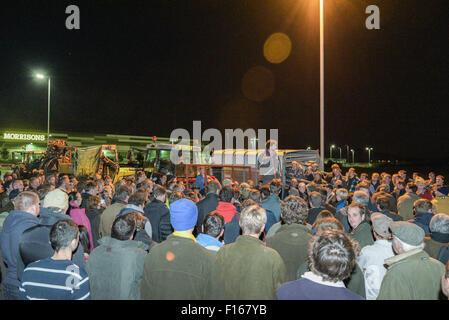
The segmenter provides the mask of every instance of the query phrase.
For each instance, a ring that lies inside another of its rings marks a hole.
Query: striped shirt
[[[69,260],[54,260],[50,258],[46,258],[35,262],[28,265],[25,269],[22,276],[22,281],[19,288],[20,300],[90,300],[89,278],[85,271]]]

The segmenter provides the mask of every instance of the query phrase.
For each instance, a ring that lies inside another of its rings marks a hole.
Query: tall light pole
[[[324,9],[324,0],[320,0],[320,160],[322,168],[319,169],[322,171],[324,170],[324,21],[323,17]]]
[[[367,152],[368,150],[369,161],[369,165],[371,165],[371,155],[370,157],[371,153],[371,151],[374,149],[371,147],[366,147]]]
[[[331,145],[330,148],[330,159],[332,159],[332,149],[335,148],[335,145]]]
[[[47,117],[47,146],[49,145],[50,129],[50,101],[51,83],[51,78],[47,76],[48,80],[48,98]],[[46,78],[47,77],[39,73],[35,75],[38,79],[42,79]]]
[[[340,147],[338,147],[340,155],[339,159],[340,158],[341,161],[342,155],[342,148]]]
[[[354,163],[354,149],[349,150],[351,151],[352,155],[352,163]]]

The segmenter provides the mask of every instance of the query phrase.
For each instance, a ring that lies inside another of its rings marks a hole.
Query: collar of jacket
[[[279,232],[287,230],[296,230],[298,229],[306,231],[307,233],[311,233],[311,226],[307,224],[307,225],[297,223],[293,223],[291,224],[282,224],[278,231],[276,232]]]
[[[359,231],[367,226],[369,226],[369,223],[365,220],[363,220],[356,228],[352,230],[351,234],[355,234],[354,233]]]
[[[449,234],[445,233],[436,232],[432,232],[430,235],[430,237],[431,239],[441,243],[448,243],[449,241]]]
[[[132,209],[143,214],[145,212],[142,210],[143,209],[133,204],[127,204],[126,207],[128,209]]]
[[[104,245],[108,247],[113,247],[130,248],[139,248],[144,250],[148,250],[149,246],[144,243],[140,241],[130,240],[120,240],[110,237],[104,237],[100,239],[99,238],[98,242],[100,245]]]
[[[393,264],[403,260],[407,258],[423,251],[423,249],[417,248],[401,254],[400,254],[384,260],[386,265],[390,266]]]
[[[70,216],[66,214],[62,214],[57,212],[52,211],[52,207],[48,207],[50,208],[43,208],[40,210],[39,217],[39,223],[43,225],[52,225],[56,222],[63,219],[67,219],[72,220]]]
[[[192,233],[184,231],[175,231],[171,234],[174,236],[176,236],[193,240],[195,242],[197,242],[195,237],[194,237]]]
[[[236,242],[244,242],[256,244],[260,245],[264,245],[264,243],[258,238],[248,235],[241,235],[237,237]]]

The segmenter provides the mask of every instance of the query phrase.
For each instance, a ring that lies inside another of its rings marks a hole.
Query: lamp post
[[[371,147],[366,147],[366,149],[368,152],[369,162],[368,160],[369,164],[370,166],[371,164],[371,155],[370,157],[371,153],[371,151],[374,149]]]
[[[349,150],[351,151],[352,155],[352,163],[354,163],[354,149]]]
[[[48,80],[48,98],[47,117],[47,147],[49,143],[50,131],[50,101],[51,83],[51,78],[47,76]],[[35,76],[39,79],[45,79],[47,77],[39,73]]]
[[[323,19],[324,5],[323,0],[320,0],[320,160],[321,166],[320,170],[324,170],[324,23]]]
[[[335,148],[335,145],[331,145],[330,148],[330,159],[332,159],[332,149]]]
[[[340,158],[341,161],[342,155],[342,148],[340,147],[338,147],[340,155],[339,159]]]

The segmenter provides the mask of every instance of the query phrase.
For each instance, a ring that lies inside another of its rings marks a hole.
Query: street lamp
[[[320,170],[324,170],[324,23],[323,19],[324,5],[323,0],[320,0],[320,158],[321,166]]]
[[[352,163],[354,163],[354,149],[349,150],[351,151],[352,155]]]
[[[332,159],[332,149],[335,148],[335,145],[331,145],[330,148],[330,159]]]
[[[371,165],[371,157],[370,154],[371,156],[371,151],[373,151],[373,148],[371,147],[366,147],[367,152],[368,150],[369,161],[369,165]]]
[[[340,161],[342,157],[342,148],[340,147],[338,147],[340,154]]]
[[[41,79],[49,78],[48,79],[48,108],[47,123],[47,147],[49,143],[50,131],[50,100],[51,82],[51,78],[39,73],[37,75],[36,73],[36,78]]]

